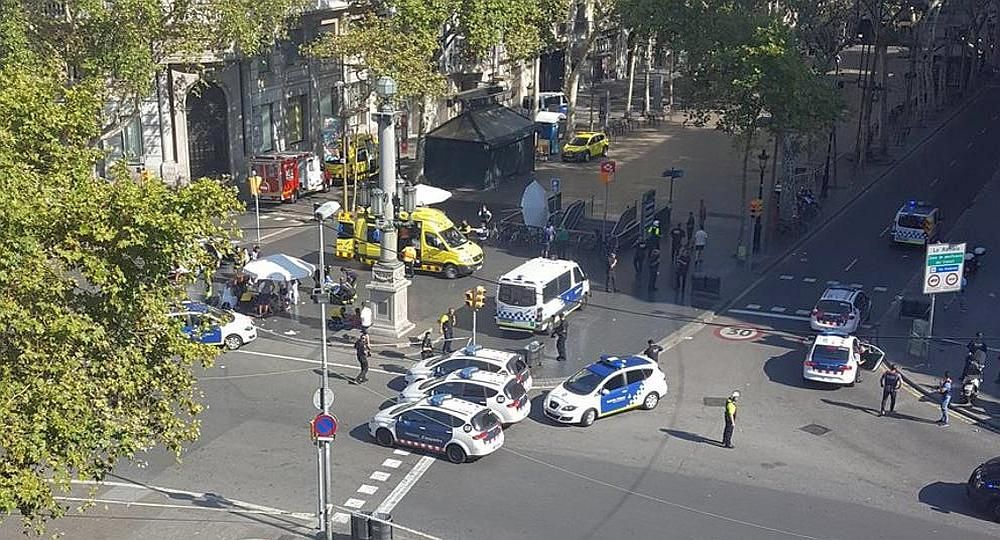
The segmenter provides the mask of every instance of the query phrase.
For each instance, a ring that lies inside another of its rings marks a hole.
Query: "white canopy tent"
[[[452,194],[450,191],[426,184],[418,184],[414,186],[415,192],[415,206],[428,206],[441,203],[451,198]]]
[[[274,254],[249,262],[242,271],[257,280],[269,280],[281,282],[288,282],[294,280],[300,280],[313,276],[317,266],[297,258],[283,254]]]

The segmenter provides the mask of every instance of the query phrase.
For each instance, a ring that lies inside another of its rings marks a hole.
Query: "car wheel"
[[[580,425],[583,427],[588,427],[592,425],[595,421],[597,416],[597,411],[593,409],[587,409],[581,418]]]
[[[645,396],[641,407],[645,410],[650,410],[654,409],[657,405],[659,400],[659,396],[656,392],[651,392]]]
[[[456,279],[459,275],[458,269],[455,265],[451,264],[446,264],[443,269],[444,276],[448,279]]]
[[[584,154],[584,160],[585,162],[589,162],[591,160],[592,154],[591,156],[591,151],[588,149]]]
[[[244,344],[242,339],[239,335],[233,334],[225,337],[224,344],[227,350],[237,350]]]
[[[448,460],[452,463],[456,464],[460,464],[466,462],[467,458],[467,454],[461,447],[456,444],[450,444],[446,449],[446,456]]]
[[[294,190],[291,195],[289,202],[294,204],[298,200],[299,196],[299,194],[298,190]]]
[[[989,509],[989,513],[991,518],[995,521],[1000,522],[1000,500],[990,502]]]
[[[394,438],[391,432],[386,428],[379,428],[375,434],[375,439],[378,444],[384,447],[389,447],[393,446],[394,442]]]
[[[589,295],[585,294],[581,296],[581,298],[578,303],[578,309],[582,310],[586,307],[589,302]]]

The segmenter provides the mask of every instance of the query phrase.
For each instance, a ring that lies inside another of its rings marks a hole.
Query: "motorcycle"
[[[986,252],[985,248],[981,246],[977,246],[965,254],[964,273],[966,277],[970,277],[976,274],[982,264],[982,260],[985,256]]]
[[[966,361],[966,365],[963,371],[960,399],[960,403],[967,403],[973,406],[983,381],[984,362],[978,361],[977,355],[969,353]]]
[[[796,195],[796,205],[798,210],[798,214],[806,221],[810,220],[816,216],[820,210],[820,203],[811,190],[803,187],[799,189]]]

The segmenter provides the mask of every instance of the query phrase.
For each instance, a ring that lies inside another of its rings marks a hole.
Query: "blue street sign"
[[[338,421],[335,416],[329,414],[321,413],[315,417],[311,423],[312,433],[315,438],[332,438],[336,433],[338,426]]]
[[[560,191],[560,178],[556,177],[552,177],[551,180],[551,190],[555,193],[559,193]]]
[[[662,177],[667,178],[680,178],[684,176],[684,170],[675,168],[671,168],[666,170],[662,173]]]

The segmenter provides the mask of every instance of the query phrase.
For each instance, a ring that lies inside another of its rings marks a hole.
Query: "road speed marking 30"
[[[752,340],[760,336],[761,332],[755,329],[742,327],[734,327],[728,326],[715,329],[715,334],[719,337],[724,339],[741,341]]]

